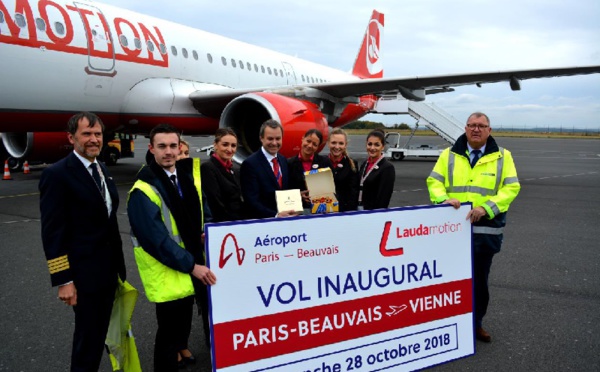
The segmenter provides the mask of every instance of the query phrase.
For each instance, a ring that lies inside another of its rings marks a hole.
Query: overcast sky
[[[504,70],[591,65],[600,65],[600,0],[511,0],[495,1],[473,0],[372,0],[368,1],[348,0],[227,1],[181,0],[170,2],[147,0],[106,0],[101,2],[117,6],[261,46],[346,71],[351,69],[372,10],[376,9],[385,14],[385,28],[382,42],[384,71],[386,77],[431,75]],[[428,96],[427,101],[434,103],[462,122],[472,111],[483,111],[489,114],[494,128],[563,126],[600,130],[600,74],[584,76],[522,81],[522,91],[512,92],[507,83],[489,84],[482,87],[458,87],[455,92]],[[389,123],[415,123],[409,116],[391,117],[372,115],[367,119]]]

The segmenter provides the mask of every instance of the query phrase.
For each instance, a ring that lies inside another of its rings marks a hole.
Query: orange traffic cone
[[[6,160],[5,163],[4,167],[4,171],[3,180],[12,180],[12,177],[11,177],[9,168],[8,164],[8,160]]]
[[[28,162],[26,159],[23,166],[23,174],[29,174],[31,173]]]

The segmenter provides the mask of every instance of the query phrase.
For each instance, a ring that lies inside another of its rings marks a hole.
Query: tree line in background
[[[522,133],[543,134],[564,135],[591,136],[595,137],[600,136],[600,128],[589,128],[581,129],[573,127],[549,127],[522,128],[516,127],[508,127],[500,125],[493,128],[497,135],[499,133]],[[405,123],[395,124],[391,126],[387,126],[380,122],[366,121],[360,120],[348,124],[344,126],[344,129],[359,130],[366,130],[381,129],[385,131],[396,130],[408,130],[412,131],[412,127]],[[424,126],[420,126],[418,129],[420,134],[428,132],[434,133],[430,129]]]
[[[383,123],[370,121],[360,121],[360,120],[348,124],[344,126],[344,129],[366,129],[371,130],[380,128],[381,129],[386,130],[392,129],[407,130],[411,129],[409,125],[404,123],[399,124],[395,124],[392,126],[385,126]]]

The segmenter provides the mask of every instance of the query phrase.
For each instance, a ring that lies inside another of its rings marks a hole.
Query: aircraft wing
[[[461,74],[423,76],[361,80],[352,82],[325,84],[317,88],[331,95],[339,97],[350,96],[357,96],[369,94],[380,95],[388,95],[394,93],[401,93],[406,99],[420,100],[425,97],[419,95],[420,89],[426,93],[435,93],[443,91],[450,91],[450,87],[474,84],[480,85],[486,83],[493,83],[505,81],[510,81],[512,90],[519,90],[518,84],[520,80],[600,73],[600,65],[593,66],[553,68],[529,70],[516,70]],[[411,93],[415,93],[416,97],[411,97]]]
[[[323,98],[333,100],[350,102],[352,98],[368,95],[385,96],[401,94],[406,99],[421,101],[429,94],[454,91],[451,87],[475,84],[495,83],[505,81],[510,82],[511,89],[520,90],[520,80],[600,73],[600,65],[591,66],[554,68],[526,70],[515,70],[461,74],[369,79],[279,87],[271,87],[247,89],[223,89],[193,92],[189,96],[197,110],[208,116],[218,117],[223,108],[233,99],[243,94],[263,91],[292,96],[301,99],[308,96],[314,98],[316,94],[321,94]]]

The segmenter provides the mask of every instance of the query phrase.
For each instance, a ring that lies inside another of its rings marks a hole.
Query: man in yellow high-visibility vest
[[[194,293],[202,311],[205,334],[208,334],[208,302],[206,286],[216,284],[216,276],[205,264],[203,244],[203,224],[208,215],[208,209],[202,198],[199,159],[185,159],[177,161],[180,150],[180,135],[178,129],[162,123],[151,131],[149,149],[153,156],[149,164],[138,171],[137,180],[130,192],[127,205],[136,261],[147,298],[155,303],[158,326],[154,352],[154,371],[178,371],[178,357],[191,359],[187,347],[193,312]]]
[[[493,256],[500,251],[503,238],[503,232],[506,222],[506,213],[510,205],[520,191],[520,185],[512,156],[509,151],[499,146],[490,134],[492,130],[488,116],[480,112],[475,112],[469,116],[465,129],[465,134],[461,135],[453,146],[443,151],[430,175],[427,179],[427,184],[431,201],[437,204],[444,203],[459,208],[461,203],[471,202],[474,208],[466,215],[473,226],[473,241],[475,304],[475,335],[478,340],[485,342],[491,342],[491,335],[482,328],[482,321],[487,311],[489,301],[488,280]]]

